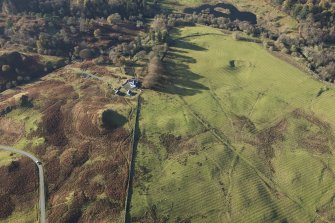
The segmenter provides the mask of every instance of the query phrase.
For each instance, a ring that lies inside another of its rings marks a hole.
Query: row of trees
[[[143,72],[137,75],[143,78],[142,86],[146,88],[156,88],[164,72],[164,68],[163,61],[168,51],[169,29],[167,23],[166,16],[160,15],[156,16],[151,24],[149,32],[144,33],[140,33],[137,38],[129,43],[123,43],[116,46],[112,48],[109,54],[109,58],[110,62],[118,66],[131,66],[137,63],[143,64],[141,65],[146,68],[143,77]]]
[[[146,44],[151,47],[151,51],[147,56],[148,62],[147,67],[147,71],[146,75],[143,79],[142,86],[146,88],[157,88],[165,72],[165,70],[163,62],[168,52],[169,30],[172,26],[169,27],[167,17],[162,15],[159,15],[154,18],[154,21],[151,23],[150,32],[146,35],[145,40]]]
[[[156,55],[149,60],[147,73],[143,80],[142,86],[146,88],[153,88],[157,86],[159,84],[160,78],[162,75],[164,71],[164,68],[161,59]]]

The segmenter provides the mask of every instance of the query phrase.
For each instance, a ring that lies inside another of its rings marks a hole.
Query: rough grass
[[[12,118],[18,122],[20,123],[24,123],[25,128],[25,132],[26,134],[30,134],[32,132],[36,131],[38,127],[38,123],[40,122],[41,118],[41,114],[37,111],[33,109],[20,108],[12,111],[7,117]]]
[[[0,119],[2,124],[0,128],[1,132],[0,143],[29,151],[41,159],[44,167],[48,194],[48,222],[114,222],[122,221],[123,217],[126,192],[126,182],[128,178],[129,148],[130,150],[132,129],[134,125],[134,106],[137,98],[128,98],[111,95],[107,97],[100,81],[88,80],[79,77],[78,78],[69,66],[68,69],[62,69],[43,78],[39,81],[14,90],[13,94],[26,91],[32,97],[33,108],[27,108],[17,107]],[[25,213],[28,199],[25,194],[15,196],[13,192],[9,190],[8,194],[14,198],[15,210],[10,218],[19,220],[13,222],[29,222],[31,217],[27,216],[27,221],[21,220],[21,214]],[[112,117],[112,121],[119,125],[110,130],[103,127],[101,117],[102,112],[108,109],[117,112],[118,116]],[[34,180],[28,182],[18,175],[8,174],[23,184],[39,182]],[[6,157],[0,153],[0,163],[7,162]],[[7,180],[7,176],[3,176],[3,182],[12,183]],[[23,203],[18,198],[26,198]],[[17,182],[11,184],[20,186]],[[16,123],[19,127],[15,128]],[[9,219],[0,219],[5,221]]]
[[[204,0],[168,0],[162,0],[160,1],[164,8],[166,8],[175,11],[183,11],[184,8],[189,7],[193,7],[198,6],[205,3],[208,3],[208,1]],[[213,3],[217,2],[216,0],[214,1],[209,2],[211,3],[215,4]]]
[[[15,155],[11,156],[10,155],[11,153],[6,151],[0,150],[0,166],[5,166],[9,165],[16,156]]]
[[[13,212],[11,216],[8,218],[7,218],[5,222],[8,223],[26,222],[27,223],[34,223],[38,222],[39,214],[39,210],[38,206],[35,206],[23,211],[17,211]]]
[[[36,131],[41,120],[41,113],[33,109],[29,109],[19,108],[14,110],[6,116],[9,118],[13,118],[12,119],[19,123],[24,123],[24,135],[14,146],[19,149],[25,150],[27,148],[28,144],[30,144],[34,147],[36,147],[43,144],[44,142],[44,138],[42,137],[34,137],[30,138],[29,136],[31,133]]]
[[[330,101],[335,92],[332,88],[317,98],[317,93],[324,84],[303,73],[294,67],[273,56],[257,44],[232,40],[231,36],[223,36],[220,31],[205,27],[180,28],[174,32],[176,37],[188,36],[197,33],[212,34],[178,40],[172,49],[167,64],[169,72],[167,85],[159,87],[158,92],[145,91],[140,121],[141,137],[136,159],[136,171],[131,213],[134,222],[184,221],[201,222],[244,222],[247,218],[249,222],[293,222],[330,221],[334,218],[332,197],[335,193],[333,185],[335,162],[333,152],[335,116],[335,108]],[[166,146],[166,141],[160,139],[168,134],[180,139],[178,144],[172,140],[175,149]],[[229,70],[230,60],[238,61],[238,67]]]

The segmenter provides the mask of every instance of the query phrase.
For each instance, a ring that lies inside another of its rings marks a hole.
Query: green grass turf
[[[142,107],[140,123],[141,137],[137,151],[135,180],[131,212],[134,221],[156,222],[165,220],[172,222],[189,219],[193,222],[297,222],[326,221],[334,217],[334,204],[332,198],[335,194],[334,183],[335,177],[334,173],[335,161],[333,154],[335,115],[335,107],[331,105],[335,92],[333,88],[317,98],[317,92],[325,85],[290,65],[273,56],[260,46],[254,43],[237,41],[215,29],[199,26],[179,29],[174,32],[175,39],[195,34],[206,34],[202,36],[179,39],[172,48],[167,66],[170,84],[157,91],[147,91],[143,94],[144,102]],[[159,138],[168,133],[180,137],[174,152],[168,151]],[[228,66],[231,60],[235,61],[235,69]],[[264,142],[273,138],[272,144],[264,145]],[[239,117],[244,117],[250,122],[241,122]]]
[[[0,150],[0,167],[2,166],[6,166],[10,164],[17,156],[13,154],[13,156],[11,156],[11,153],[7,151]]]
[[[178,12],[182,12],[184,8],[189,7],[195,7],[205,3],[205,1],[203,0],[160,0],[160,3],[163,7],[164,8],[174,11]],[[216,0],[215,0],[211,2],[212,4],[216,3]]]
[[[39,210],[37,204],[36,206],[32,207],[29,209],[22,211],[17,211],[13,212],[11,216],[7,218],[4,222],[8,223],[25,222],[38,222],[39,216]]]

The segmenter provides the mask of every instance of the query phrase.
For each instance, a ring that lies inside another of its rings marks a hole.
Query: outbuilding
[[[132,96],[133,94],[131,90],[127,90],[127,94],[126,92],[127,96]]]
[[[128,82],[130,87],[132,88],[136,88],[139,87],[139,82],[140,81],[133,79]]]
[[[115,90],[114,88],[114,93],[118,95],[120,92],[120,88],[116,88]]]

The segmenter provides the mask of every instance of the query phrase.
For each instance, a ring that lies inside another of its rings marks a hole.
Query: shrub
[[[20,105],[21,107],[25,107],[29,108],[34,106],[33,105],[31,101],[30,101],[28,96],[26,95],[22,95],[22,97],[20,99]]]
[[[97,65],[101,65],[106,64],[106,60],[105,59],[103,56],[101,56],[95,59],[94,60],[93,62]]]
[[[120,22],[121,21],[121,17],[119,13],[115,13],[113,14],[109,16],[108,15],[107,22],[110,24],[116,24]]]
[[[102,33],[101,29],[97,29],[94,31],[94,35],[96,38],[100,38],[102,34]]]
[[[232,68],[235,68],[235,60],[230,60],[229,62],[229,66]]]
[[[9,72],[11,69],[10,65],[3,65],[2,67],[2,71],[5,72]]]
[[[232,38],[235,40],[241,40],[241,38],[238,32],[237,33],[236,31],[232,33]]]
[[[83,59],[89,59],[93,57],[92,51],[89,49],[84,49],[79,52],[79,56]]]

